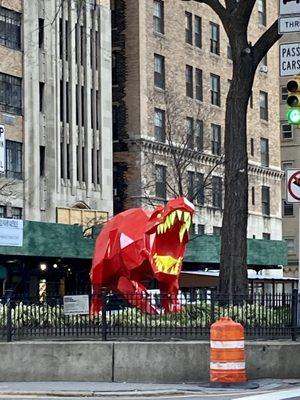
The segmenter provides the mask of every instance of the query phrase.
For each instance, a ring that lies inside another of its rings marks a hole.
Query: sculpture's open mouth
[[[157,272],[161,272],[165,274],[176,275],[180,274],[184,253],[185,245],[188,240],[188,233],[191,223],[191,212],[180,209],[176,209],[165,216],[158,214],[157,217],[160,221],[155,227],[157,232],[151,231],[153,232],[150,236],[150,240],[152,245],[151,250],[152,258],[156,268]]]

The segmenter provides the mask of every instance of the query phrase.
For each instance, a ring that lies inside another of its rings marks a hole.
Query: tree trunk
[[[225,300],[233,301],[233,296],[238,295],[246,296],[248,288],[247,267],[247,230],[248,208],[248,175],[247,170],[248,166],[247,143],[247,108],[253,84],[255,69],[251,53],[245,52],[248,43],[242,40],[235,50],[238,55],[234,64],[232,82],[227,98],[226,111],[225,136],[225,188],[224,211],[221,236],[222,234],[221,248],[220,277],[219,292]]]

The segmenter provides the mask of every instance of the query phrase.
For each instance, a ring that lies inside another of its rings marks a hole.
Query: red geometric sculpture
[[[97,238],[90,275],[92,286],[93,298],[91,310],[91,314],[97,314],[102,308],[102,303],[99,294],[102,287],[106,287],[117,293],[133,305],[148,313],[157,313],[156,309],[147,300],[147,289],[142,283],[155,277],[158,282],[162,298],[162,307],[168,312],[178,312],[181,308],[176,297],[179,289],[178,280],[185,252],[185,248],[189,238],[188,234],[194,209],[193,204],[184,197],[169,200],[166,206],[158,206],[152,212],[139,208],[128,210],[117,215],[107,222],[105,226]]]

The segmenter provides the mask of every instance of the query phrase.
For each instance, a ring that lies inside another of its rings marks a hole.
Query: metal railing
[[[175,313],[167,313],[160,306],[166,299],[158,293],[152,293],[144,299],[157,309],[157,313],[144,313],[132,305],[141,300],[141,296],[133,295],[125,301],[103,290],[99,299],[102,304],[102,310],[97,316],[83,315],[65,315],[62,297],[51,297],[41,300],[24,296],[20,297],[9,295],[0,300],[0,341],[44,339],[70,339],[125,340],[199,340],[209,338],[210,325],[223,316],[228,316],[245,327],[246,338],[251,339],[260,338],[269,339],[288,338],[297,339],[297,323],[300,298],[296,290],[289,294],[255,294],[248,297],[236,296],[230,299],[221,297],[216,292],[191,289],[182,293],[174,301],[180,304],[181,309]]]

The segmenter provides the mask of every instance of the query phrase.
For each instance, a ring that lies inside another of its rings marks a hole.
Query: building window
[[[202,224],[198,224],[197,227],[197,231],[198,235],[204,235],[205,233],[205,225]]]
[[[44,20],[43,18],[39,18],[39,48],[42,49],[44,48]]]
[[[185,39],[186,43],[193,45],[193,40],[192,23],[192,14],[188,12],[185,12],[186,27],[185,30]]]
[[[165,112],[166,111],[155,108],[154,113],[154,135],[156,140],[160,142],[165,142]]]
[[[263,239],[266,240],[270,240],[271,238],[271,237],[270,233],[263,233],[262,236]]]
[[[42,114],[44,111],[44,92],[45,84],[43,82],[39,82],[39,110]]]
[[[294,214],[294,212],[293,203],[288,203],[285,201],[284,200],[283,209],[283,215],[286,216],[293,216]]]
[[[293,139],[293,126],[289,124],[281,124],[281,134],[282,140],[286,140]]]
[[[203,101],[203,77],[202,70],[201,70],[197,68],[195,70],[195,80],[196,96],[196,100]]]
[[[265,26],[266,26],[266,0],[258,0],[258,8],[259,24]]]
[[[154,0],[153,5],[153,21],[154,31],[158,33],[164,34],[164,2],[161,0]]]
[[[218,236],[222,235],[221,234],[221,227],[213,226],[213,235]]]
[[[155,54],[154,57],[154,83],[155,87],[162,89],[166,88],[165,87],[165,61],[163,56]]]
[[[201,48],[202,46],[202,21],[201,17],[197,16],[195,16],[194,24],[195,30],[194,37],[195,43],[194,43],[196,47]]]
[[[211,91],[211,104],[215,105],[220,106],[221,103],[220,98],[220,76],[212,74],[210,75]]]
[[[17,142],[8,140],[6,140],[6,177],[16,179],[22,179],[22,143]]]
[[[14,219],[22,219],[22,208],[18,207],[12,207],[11,212],[11,217]]]
[[[281,102],[284,103],[287,101],[288,95],[288,91],[286,86],[282,86],[284,87],[281,87]]]
[[[227,46],[227,58],[230,60],[232,60],[232,49],[229,43]]]
[[[186,129],[187,139],[186,144],[187,142],[187,148],[192,149],[194,148],[194,123],[193,118],[189,117],[187,117],[186,120]]]
[[[195,202],[199,205],[204,205],[204,174],[192,172],[190,170],[188,173],[188,197],[190,201],[195,203]]]
[[[1,205],[0,208],[0,218],[5,218],[6,213],[5,212],[6,207]]]
[[[265,91],[260,91],[260,118],[263,120],[268,121],[268,93],[264,92]]]
[[[251,92],[249,100],[249,104],[251,109],[253,109],[253,92],[251,89]]]
[[[156,165],[156,197],[164,199],[166,199],[166,167],[161,165]]]
[[[295,244],[294,239],[285,239],[285,240],[287,244],[287,248],[288,254],[294,254],[295,252]]]
[[[294,168],[293,167],[293,162],[289,161],[285,162],[282,162],[282,169],[286,174],[286,170]]]
[[[211,127],[212,140],[211,141],[211,148],[212,154],[219,155],[221,155],[221,126],[219,125],[212,124]]]
[[[250,152],[251,156],[254,156],[254,140],[252,137],[250,140]]]
[[[21,49],[21,14],[17,12],[7,9],[3,7],[0,7],[0,44],[13,49]]]
[[[269,140],[264,138],[261,138],[260,142],[261,146],[261,165],[267,167],[269,166]]]
[[[255,187],[252,187],[251,190],[251,200],[253,207],[255,204]]]
[[[6,112],[13,113],[11,114],[21,115],[22,111],[22,79],[6,74],[0,73],[0,110]]]
[[[220,32],[219,25],[214,23],[210,22],[210,52],[216,54],[220,55]]]
[[[212,204],[213,206],[218,208],[222,208],[222,178],[220,177],[213,176],[212,179]]]
[[[40,176],[43,177],[45,176],[45,146],[40,146]]]
[[[195,123],[194,135],[195,137],[195,145],[196,149],[198,152],[202,152],[203,150],[203,121],[201,120],[196,120]]]
[[[186,70],[185,74],[186,78],[186,96],[192,98],[193,98],[193,67],[189,65],[186,65]]]
[[[262,186],[262,214],[265,215],[270,215],[270,188],[265,186]]]

